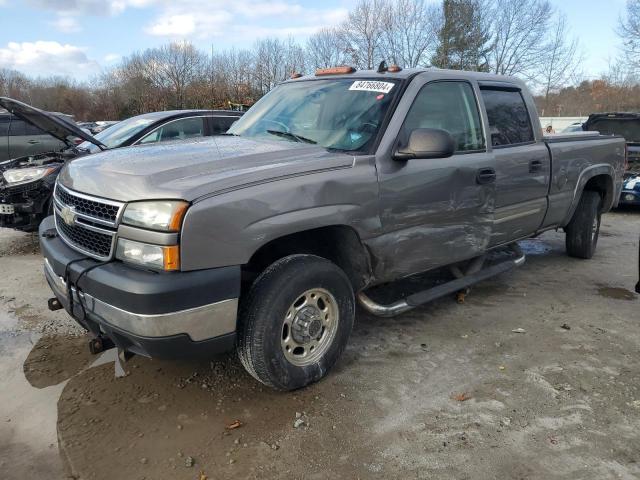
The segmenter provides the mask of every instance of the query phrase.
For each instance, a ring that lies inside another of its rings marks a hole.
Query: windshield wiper
[[[316,144],[318,143],[311,139],[309,139],[291,132],[287,132],[278,130],[265,130],[270,134],[286,138],[289,138],[301,143]]]

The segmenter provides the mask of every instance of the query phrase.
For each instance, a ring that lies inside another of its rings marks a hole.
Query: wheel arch
[[[248,262],[242,266],[243,284],[248,285],[268,266],[281,258],[295,254],[312,254],[328,259],[340,267],[347,275],[355,291],[363,290],[372,280],[372,271],[369,253],[356,230],[350,226],[338,224],[309,229],[287,234],[271,240],[258,248],[251,256]]]
[[[577,182],[572,203],[564,220],[562,226],[566,226],[571,220],[578,206],[581,197],[584,191],[595,191],[599,193],[602,199],[602,203],[601,210],[603,213],[609,211],[615,204],[615,183],[614,185],[615,172],[612,166],[608,164],[598,164],[583,170]]]

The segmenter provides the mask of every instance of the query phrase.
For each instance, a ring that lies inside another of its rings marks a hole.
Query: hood
[[[77,137],[90,142],[102,148],[107,148],[91,135],[82,130],[74,123],[65,119],[64,117],[41,110],[19,101],[6,97],[0,97],[0,107],[2,107],[17,117],[35,126],[56,138],[72,146],[67,137]]]
[[[119,148],[80,158],[68,163],[62,171],[58,180],[66,187],[84,193],[124,202],[149,199],[181,199],[193,201],[205,196],[286,177],[306,174],[329,169],[350,167],[353,163],[353,155],[328,151],[322,147],[286,141],[258,141],[232,136],[203,137],[194,141]]]

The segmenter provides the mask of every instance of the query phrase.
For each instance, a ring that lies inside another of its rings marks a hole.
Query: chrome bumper
[[[142,314],[126,311],[104,302],[85,292],[78,293],[72,286],[71,291],[76,306],[81,302],[87,314],[100,323],[102,322],[135,335],[147,337],[167,337],[186,333],[193,341],[205,340],[235,332],[238,303],[238,299],[230,299],[186,310],[154,315]],[[48,260],[44,259],[44,270],[50,286],[56,296],[69,312],[69,302],[67,285],[63,278],[55,274]]]

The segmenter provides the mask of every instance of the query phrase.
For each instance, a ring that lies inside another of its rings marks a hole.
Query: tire
[[[292,255],[274,262],[255,280],[246,297],[241,302],[237,340],[237,349],[240,360],[247,371],[260,382],[275,389],[288,391],[304,387],[321,379],[333,366],[345,348],[352,329],[355,313],[355,299],[351,284],[345,273],[333,263],[323,258],[311,255]]]
[[[565,227],[566,237],[566,249],[569,256],[584,259],[590,259],[594,254],[596,249],[599,233],[601,221],[601,205],[602,201],[598,192],[592,191],[584,191],[581,197],[577,208],[569,224]]]

